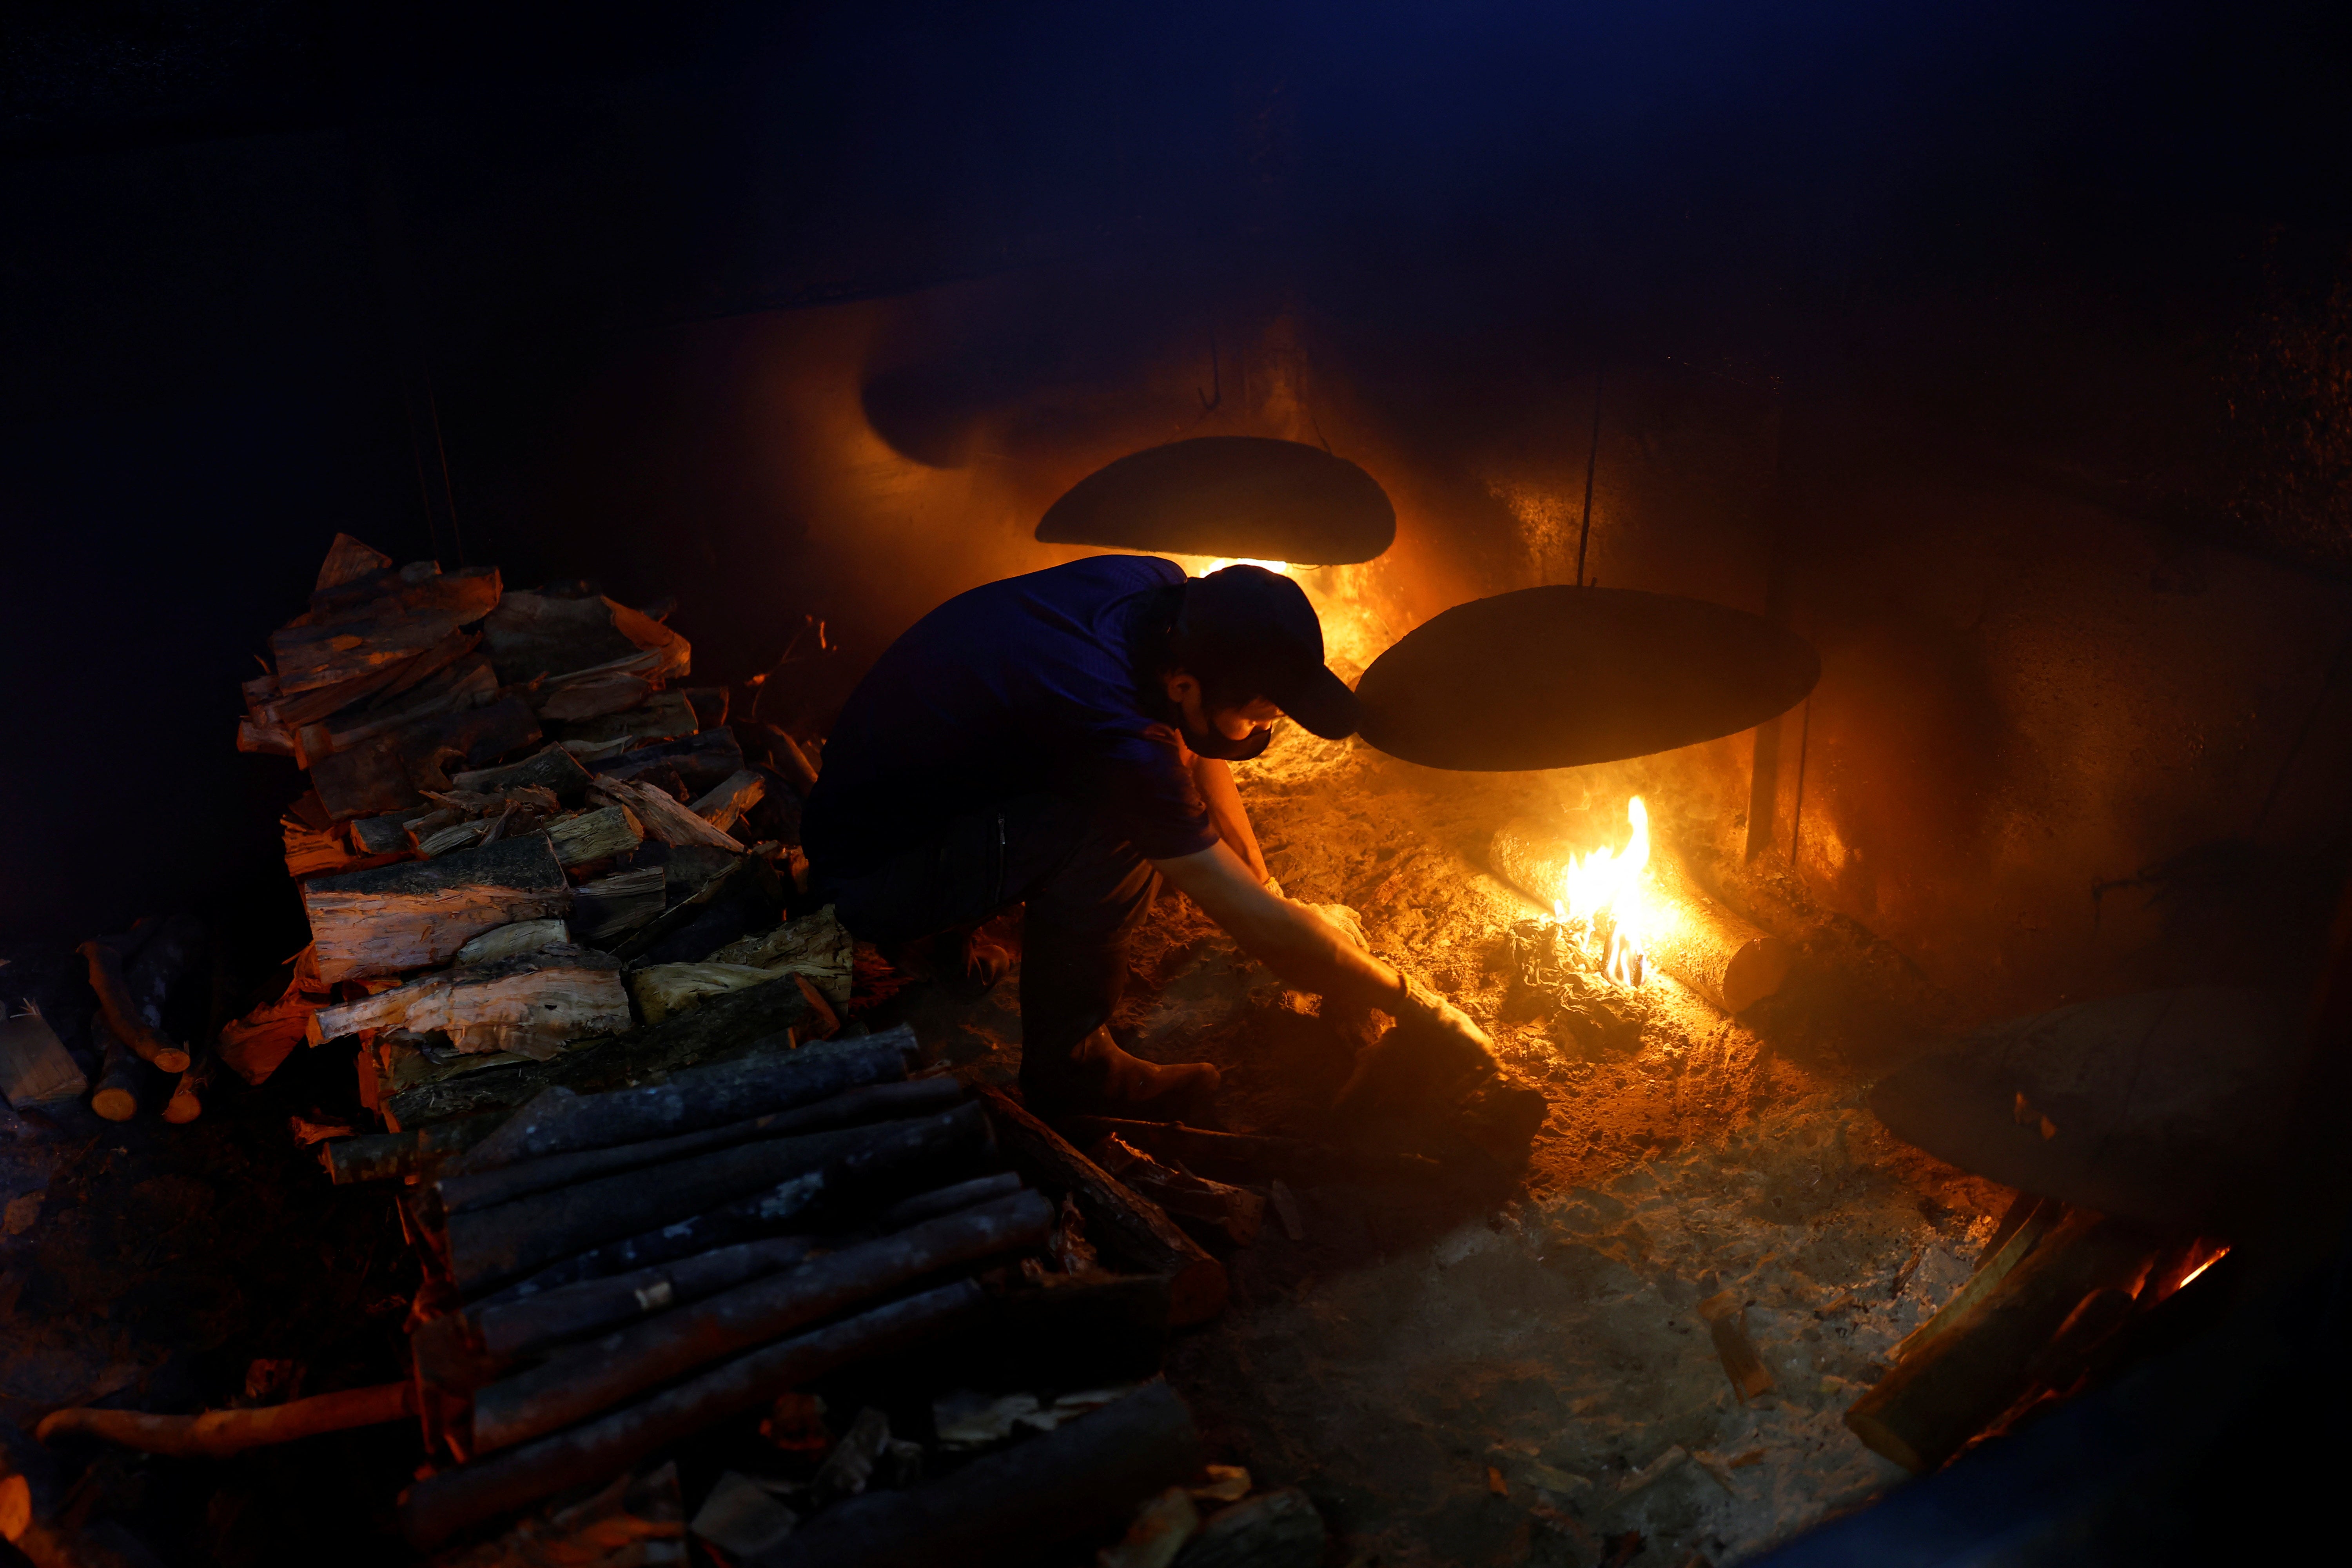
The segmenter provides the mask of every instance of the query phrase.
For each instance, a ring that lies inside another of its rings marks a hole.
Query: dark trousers
[[[1020,987],[1024,1059],[1053,1059],[1067,1055],[1112,1016],[1126,977],[1128,942],[1156,895],[1157,873],[1129,843],[1084,805],[1055,795],[1022,795],[958,819],[867,875],[830,879],[822,866],[813,868],[846,928],[858,938],[887,946],[976,923],[1016,902],[1025,903]]]

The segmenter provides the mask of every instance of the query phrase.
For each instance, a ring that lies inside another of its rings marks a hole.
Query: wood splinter
[[[1698,1302],[1696,1311],[1708,1324],[1715,1348],[1736,1393],[1743,1402],[1755,1398],[1773,1388],[1773,1379],[1746,1334],[1743,1321],[1744,1307],[1736,1291],[1725,1290]]]

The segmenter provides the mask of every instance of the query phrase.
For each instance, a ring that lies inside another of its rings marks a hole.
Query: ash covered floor
[[[1889,955],[1848,923],[1810,915],[1800,976],[1748,1026],[1730,1023],[1671,980],[1654,980],[1627,1010],[1642,1026],[1600,1043],[1515,997],[1507,931],[1533,907],[1482,868],[1486,835],[1546,785],[1540,778],[1433,773],[1351,745],[1318,747],[1293,734],[1242,785],[1275,872],[1291,897],[1357,909],[1374,948],[1425,976],[1490,1030],[1506,1062],[1543,1089],[1551,1108],[1526,1170],[1499,1180],[1389,1180],[1309,1186],[1297,1193],[1301,1237],[1275,1222],[1231,1259],[1234,1302],[1221,1321],[1176,1341],[1168,1368],[1214,1445],[1266,1485],[1304,1485],[1334,1527],[1337,1564],[1597,1563],[1642,1541],[1642,1562],[1726,1563],[1757,1552],[1903,1479],[1842,1425],[1843,1408],[1885,1371],[1887,1353],[1961,1284],[2011,1194],[1894,1142],[1862,1105],[1864,1090],[1922,1018],[1916,993],[1888,999]],[[1214,1059],[1227,1076],[1219,1110],[1226,1130],[1317,1136],[1349,1058],[1306,997],[1288,991],[1181,900],[1165,897],[1137,940],[1129,1000],[1113,1027],[1129,1047],[1158,1060]],[[1019,1028],[1011,977],[978,1004],[909,992],[904,1005],[926,1040],[996,1082],[1017,1073]],[[1736,1396],[1696,1303],[1733,1290],[1774,1387],[1749,1402]]]

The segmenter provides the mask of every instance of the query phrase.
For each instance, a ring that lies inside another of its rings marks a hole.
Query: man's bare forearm
[[[1192,763],[1192,777],[1223,843],[1230,847],[1256,881],[1264,884],[1268,875],[1263,855],[1227,763],[1221,759],[1194,757]]]
[[[1191,898],[1247,952],[1296,987],[1348,1003],[1393,1011],[1403,982],[1395,969],[1356,946],[1346,932],[1311,910],[1267,891],[1232,849],[1222,843],[1198,854],[1153,863],[1172,885]]]

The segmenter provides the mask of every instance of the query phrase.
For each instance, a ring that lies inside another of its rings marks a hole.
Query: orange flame
[[[1644,978],[1645,941],[1657,926],[1657,910],[1644,876],[1652,852],[1645,800],[1636,795],[1629,800],[1627,813],[1632,833],[1625,846],[1614,850],[1602,848],[1571,858],[1562,874],[1560,893],[1554,902],[1554,917],[1563,925],[1582,927],[1580,941],[1590,953],[1596,941],[1602,945],[1596,955],[1601,973],[1620,984],[1637,988]]]

